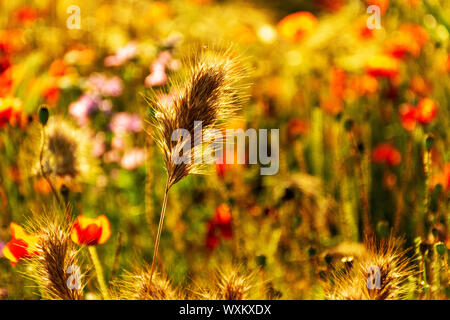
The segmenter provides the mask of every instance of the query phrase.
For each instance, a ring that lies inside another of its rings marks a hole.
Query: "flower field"
[[[184,0],[153,1],[19,0],[0,3],[0,300],[54,299],[59,300],[198,300],[307,300],[449,300],[450,192],[450,2],[443,0],[300,0],[296,1]],[[235,140],[230,132],[246,134]]]

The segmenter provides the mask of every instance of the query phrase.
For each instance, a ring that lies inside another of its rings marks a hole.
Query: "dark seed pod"
[[[439,255],[443,256],[444,255],[446,251],[446,247],[445,247],[444,243],[440,242],[435,245],[436,251]]]
[[[432,136],[428,136],[425,141],[425,146],[428,151],[429,151],[433,148],[434,142],[434,138]]]
[[[351,131],[354,125],[354,121],[351,119],[347,119],[344,123],[344,127],[346,131]]]
[[[47,124],[49,117],[49,111],[47,107],[41,107],[39,110],[38,114],[40,123],[44,126]]]

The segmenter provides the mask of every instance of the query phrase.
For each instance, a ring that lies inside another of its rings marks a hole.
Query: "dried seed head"
[[[213,141],[220,145],[216,135],[212,134],[210,129],[222,129],[226,121],[233,117],[235,113],[245,101],[247,88],[245,82],[247,70],[229,50],[223,51],[208,50],[202,49],[195,52],[190,60],[186,60],[186,64],[189,68],[188,74],[185,79],[173,84],[175,97],[170,105],[155,101],[148,100],[151,106],[152,117],[150,121],[154,128],[154,136],[164,155],[165,163],[168,174],[169,187],[176,183],[191,173],[202,173],[205,166],[193,160],[200,157],[207,158],[211,156],[211,145]],[[190,143],[189,152],[182,155],[190,158],[190,163],[175,163],[172,155],[179,155],[187,143]],[[172,142],[172,134],[178,129],[183,129],[189,132],[191,140],[184,141],[180,139]],[[202,133],[201,142],[199,136],[193,135],[196,129]],[[197,123],[201,123],[201,132],[200,127]]]
[[[222,300],[244,300],[249,289],[248,282],[248,278],[241,276],[236,273],[232,273],[228,274],[222,273],[220,276],[219,283],[218,283],[220,290]]]
[[[92,154],[91,136],[88,129],[81,129],[74,126],[60,117],[56,116],[49,119],[45,127],[40,127],[36,124],[32,126],[29,131],[29,135],[22,146],[21,155],[21,164],[27,176],[38,176],[44,174],[52,178],[60,177],[81,180],[86,183],[91,180],[99,170],[97,159]]]
[[[204,280],[196,283],[196,289],[192,290],[194,295],[197,299],[216,300],[236,300],[259,299],[268,299],[267,284],[262,281],[258,281],[256,270],[250,273],[242,271],[241,268],[229,265],[227,265],[216,271],[212,278],[215,280],[206,282]]]

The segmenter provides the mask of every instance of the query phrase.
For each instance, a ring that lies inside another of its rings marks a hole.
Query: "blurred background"
[[[359,255],[365,235],[371,228],[379,239],[393,233],[405,239],[405,247],[414,248],[416,239],[430,243],[444,242],[449,248],[450,166],[449,54],[450,2],[443,0],[325,0],[245,1],[193,0],[159,1],[128,0],[114,1],[20,1],[0,0],[0,249],[10,240],[9,225],[13,221],[21,225],[54,201],[51,189],[46,180],[33,172],[38,107],[44,104],[50,109],[50,120],[66,127],[74,136],[83,166],[76,176],[56,176],[53,183],[65,192],[74,214],[95,217],[104,213],[111,223],[111,238],[97,249],[108,281],[121,236],[118,274],[151,260],[166,176],[161,152],[147,134],[148,105],[143,96],[155,96],[169,105],[172,97],[170,79],[185,69],[182,58],[192,43],[232,46],[252,68],[250,99],[241,112],[241,119],[229,123],[232,128],[280,128],[280,169],[276,176],[261,176],[259,165],[217,165],[208,176],[188,176],[171,189],[160,249],[163,271],[176,284],[183,286],[204,277],[218,266],[233,262],[247,269],[261,268],[258,274],[267,286],[267,298],[296,299],[323,299],[320,275],[330,261]],[[20,263],[13,268],[7,259],[0,257],[0,296],[11,299],[39,299],[29,280],[19,274],[28,272]],[[91,281],[84,292],[93,294],[95,284]],[[379,11],[367,13],[369,5],[376,5]],[[439,298],[449,291],[444,285],[439,291]]]

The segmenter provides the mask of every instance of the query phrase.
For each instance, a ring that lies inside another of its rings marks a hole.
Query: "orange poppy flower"
[[[375,163],[386,163],[391,166],[397,165],[401,162],[401,158],[402,158],[400,153],[392,144],[388,143],[381,143],[373,149],[372,154],[372,161]]]
[[[335,116],[336,115],[342,112],[344,108],[344,105],[343,100],[333,95],[328,96],[320,99],[320,105],[322,109],[331,115]]]
[[[221,204],[216,208],[215,215],[215,222],[218,224],[226,224],[230,222],[231,220],[231,212],[229,206],[226,204]]]
[[[414,76],[410,81],[410,85],[409,86],[410,90],[420,97],[424,97],[429,96],[432,92],[432,84],[428,80],[423,77],[418,76]]]
[[[388,41],[385,46],[385,51],[390,54],[394,57],[398,59],[405,59],[407,52],[414,57],[420,56],[419,55],[423,46],[428,40],[428,34],[426,30],[419,25],[413,24],[404,24],[399,30],[396,36]]]
[[[80,215],[77,218],[72,228],[71,233],[71,238],[76,244],[91,246],[91,245],[104,244],[109,238],[111,234],[111,230],[109,221],[105,215],[101,215],[94,219]]]
[[[437,112],[437,105],[435,101],[431,99],[427,98],[424,98],[420,100],[416,109],[416,120],[423,124],[427,124],[434,120],[436,116]]]
[[[299,11],[291,14],[285,17],[278,23],[277,27],[279,32],[282,37],[289,41],[296,42],[294,43],[301,41],[306,35],[310,34],[312,30],[314,30],[317,24],[317,19],[312,13],[305,11]]]
[[[442,171],[434,175],[432,179],[432,183],[433,187],[437,185],[437,184],[441,184],[441,185],[445,191],[450,191],[450,163],[446,163],[443,168]]]
[[[12,71],[12,67],[10,66],[2,72],[0,74],[0,97],[3,97],[9,94],[11,91],[12,86],[13,82]]]
[[[12,266],[15,266],[20,259],[30,257],[37,254],[38,241],[37,237],[32,235],[28,235],[21,226],[13,222],[12,222],[10,226],[11,230],[11,241],[8,242],[3,249],[3,253],[6,258],[10,260]]]
[[[349,95],[363,96],[367,96],[376,93],[378,89],[378,81],[376,78],[366,74],[362,75],[356,75],[349,78],[348,91]]]
[[[52,191],[51,186],[47,180],[44,178],[42,177],[33,182],[33,187],[34,191],[41,194],[50,194]]]
[[[366,70],[368,74],[374,77],[390,77],[390,78],[394,77],[398,74],[399,70],[399,64],[397,60],[390,56],[385,54],[379,54],[381,55],[376,55],[367,60],[366,66]]]

